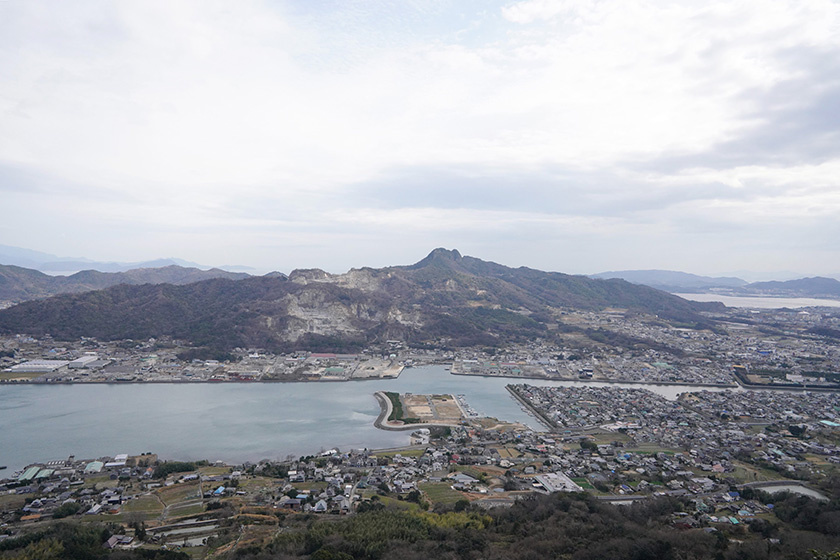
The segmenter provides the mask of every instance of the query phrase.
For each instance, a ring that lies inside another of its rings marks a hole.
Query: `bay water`
[[[377,390],[423,394],[464,394],[467,403],[480,415],[526,424],[537,430],[543,429],[504,388],[509,383],[562,386],[580,385],[606,386],[596,382],[553,381],[451,375],[442,365],[406,369],[397,379],[336,382],[258,383],[109,384],[42,385],[38,384],[0,385],[0,464],[9,468],[0,472],[0,479],[30,463],[66,459],[69,455],[87,459],[120,454],[157,453],[161,458],[187,460],[209,459],[235,463],[313,454],[328,449],[386,448],[407,445],[410,433],[379,430],[373,424],[381,409],[373,394]],[[608,384],[612,386],[646,388],[673,400],[682,392],[714,388],[692,386]]]
[[[812,298],[782,297],[742,296],[731,296],[714,294],[674,293],[675,295],[691,301],[704,302],[720,302],[728,307],[762,309],[779,309],[783,308],[796,309],[811,307],[840,307],[840,300]]]

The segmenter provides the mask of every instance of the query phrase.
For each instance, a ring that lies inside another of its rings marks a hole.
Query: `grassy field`
[[[101,475],[89,477],[85,478],[83,488],[91,488],[95,485],[100,490],[107,488],[111,488],[115,487],[119,485],[119,480],[110,480],[110,475],[106,474]]]
[[[180,502],[202,498],[198,483],[193,483],[189,484],[178,484],[163,488],[157,491],[159,498],[168,506],[176,504]]]
[[[738,481],[743,483],[786,479],[783,475],[774,471],[736,461],[732,463],[735,465],[735,471],[728,475]]]
[[[203,503],[197,502],[188,503],[180,504],[170,507],[167,513],[167,520],[174,518],[195,515],[205,512],[205,508]]]
[[[394,507],[405,510],[409,510],[417,512],[421,511],[420,506],[416,503],[403,500],[399,500],[388,496],[381,496],[380,499],[383,504],[387,507]]]
[[[163,511],[163,505],[153,495],[144,495],[126,502],[122,508],[122,512],[127,513],[132,513],[134,512],[146,514],[148,516],[159,516]]]
[[[21,372],[0,372],[0,380],[25,380],[27,381],[44,375],[43,371],[42,373]]]
[[[506,469],[493,465],[478,465],[474,467],[480,472],[483,472],[492,477],[501,477],[505,475]]]
[[[306,490],[319,493],[323,491],[327,488],[327,483],[322,481],[316,482],[294,483],[291,484],[295,489],[303,491]]]
[[[825,467],[826,466],[831,467],[834,465],[831,463],[829,463],[826,456],[811,454],[804,455],[804,459],[816,465]]]
[[[378,452],[373,454],[373,456],[380,457],[386,457],[391,458],[397,455],[400,455],[404,457],[421,457],[425,452],[425,448],[421,449],[409,449],[401,451]]]
[[[403,415],[403,410],[401,401],[399,393],[393,392],[385,392],[386,397],[391,401],[392,411],[390,415],[387,420],[390,421],[394,421],[402,419]]]
[[[205,476],[216,476],[229,474],[232,470],[228,467],[202,467],[198,469],[200,473]]]
[[[25,497],[22,495],[10,494],[0,495],[0,511],[11,510],[15,510],[20,508],[25,505]]]
[[[577,478],[572,478],[572,481],[579,485],[579,486],[585,490],[590,490],[594,489],[594,486],[593,486],[588,482],[586,478],[582,477],[575,477]]]
[[[357,492],[361,497],[364,500],[370,499],[374,496],[379,495],[379,491],[375,488],[367,488]]]
[[[426,483],[419,485],[420,490],[425,493],[433,504],[441,504],[448,505],[453,504],[460,500],[466,498],[463,494],[451,488],[449,484],[445,483]]]
[[[521,457],[523,455],[517,449],[510,447],[500,447],[496,448],[499,453],[499,455],[502,459],[515,458]]]
[[[631,440],[628,435],[617,432],[597,432],[595,433],[587,434],[587,437],[592,440],[597,444],[609,444],[616,441],[624,443],[629,443]]]

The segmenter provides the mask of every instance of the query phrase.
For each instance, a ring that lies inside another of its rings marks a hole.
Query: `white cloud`
[[[1,2],[0,10],[0,167],[28,170],[66,188],[63,207],[43,203],[43,193],[15,198],[22,215],[48,206],[60,225],[62,207],[119,224],[124,231],[182,230],[184,251],[200,252],[196,230],[223,225],[246,245],[271,229],[313,236],[323,226],[322,244],[332,239],[332,228],[386,231],[401,222],[410,230],[438,236],[510,235],[511,230],[610,232],[619,237],[644,215],[659,232],[679,230],[678,223],[647,216],[645,207],[656,203],[697,218],[714,214],[760,225],[776,216],[837,215],[837,152],[820,155],[821,160],[781,165],[750,161],[664,166],[667,157],[716,155],[721,147],[774,122],[768,93],[786,83],[805,83],[810,94],[788,100],[792,107],[833,86],[805,62],[811,51],[840,55],[838,4],[829,0],[755,2],[529,1],[475,6],[443,2],[417,2],[400,6],[378,2],[346,3],[329,11],[309,5],[252,1],[230,4],[210,2],[75,3]],[[586,214],[461,208],[458,217],[440,210],[446,203],[373,211],[377,203],[357,198],[360,186],[388,178],[394,169],[437,169],[448,167],[483,170],[480,176],[513,176],[544,182],[548,168],[573,177],[612,177],[617,184],[559,183],[557,188],[587,190]],[[74,254],[96,237],[80,229]],[[596,218],[600,199],[609,218]],[[614,199],[628,208],[616,215]],[[774,112],[788,102],[774,98]]]

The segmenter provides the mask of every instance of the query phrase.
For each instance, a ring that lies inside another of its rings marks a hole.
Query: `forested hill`
[[[748,283],[740,278],[730,277],[713,277],[697,275],[678,271],[656,270],[624,270],[599,273],[589,277],[606,279],[611,278],[620,278],[633,283],[645,285],[669,292],[703,292],[714,289],[736,289],[744,286]]]
[[[557,310],[565,308],[596,310],[608,307],[655,315],[663,319],[696,326],[706,321],[697,311],[708,307],[644,286],[631,284],[622,280],[600,280],[523,268],[514,269],[438,248],[417,264],[379,269],[365,268],[334,275],[317,269],[297,270],[286,276],[251,277],[237,281],[217,279],[180,286],[167,284],[134,286],[123,285],[92,292],[23,303],[0,312],[0,331],[6,333],[50,334],[66,340],[90,335],[104,340],[139,339],[168,335],[197,345],[223,349],[238,347],[335,349],[358,347],[373,341],[394,338],[415,342],[447,339],[454,345],[493,345],[547,335],[551,324],[557,325]]]
[[[148,283],[155,284],[167,283],[172,284],[186,284],[214,278],[241,279],[250,276],[244,273],[234,273],[218,269],[203,270],[196,268],[173,265],[157,268],[140,268],[122,272],[101,272],[94,270],[86,270],[67,276],[51,276],[37,270],[9,265],[0,265],[0,301],[20,302],[34,299],[38,299],[65,293],[79,293],[101,289],[121,284],[139,285]]]
[[[831,298],[840,299],[840,281],[832,278],[820,277],[814,277],[780,282],[782,281],[757,282],[746,285],[739,289],[739,293],[746,295],[769,295],[773,296]]]

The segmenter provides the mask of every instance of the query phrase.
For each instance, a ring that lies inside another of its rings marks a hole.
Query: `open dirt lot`
[[[418,418],[423,422],[435,422],[456,423],[464,418],[463,412],[455,399],[452,395],[423,395],[407,394],[402,397],[403,404],[405,411],[404,416],[410,418]]]

